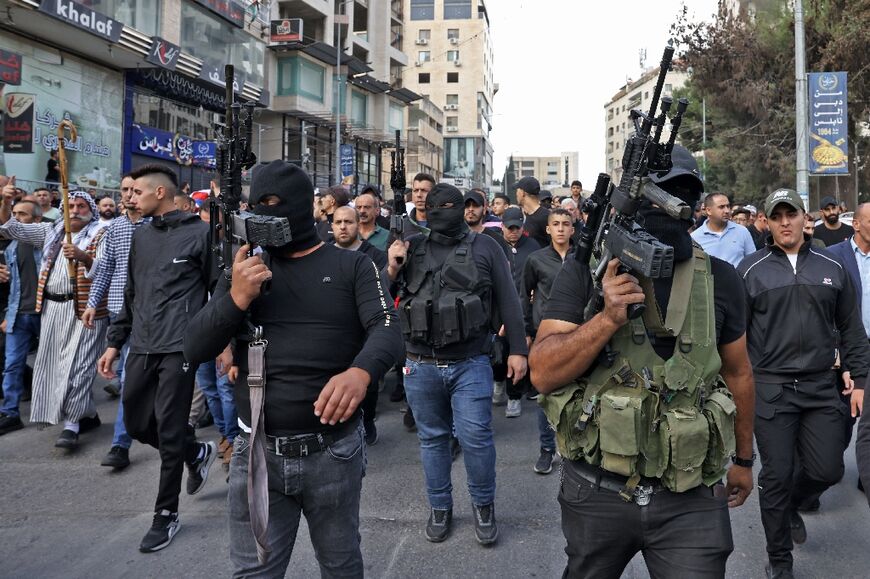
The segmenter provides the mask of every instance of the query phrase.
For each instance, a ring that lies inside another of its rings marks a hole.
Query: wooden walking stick
[[[62,199],[65,239],[65,243],[72,244],[69,201],[68,166],[65,150],[65,137],[66,129],[69,129],[71,142],[77,141],[77,131],[74,124],[70,120],[64,119],[59,123],[57,131],[58,141],[58,160],[61,179]],[[68,272],[72,283],[74,284],[77,276],[77,267],[74,259],[68,259]]]

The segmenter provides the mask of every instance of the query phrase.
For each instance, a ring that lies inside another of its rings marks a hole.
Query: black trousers
[[[703,485],[683,493],[660,492],[653,495],[648,505],[642,507],[633,502],[625,502],[616,492],[601,488],[577,475],[570,461],[563,461],[559,501],[562,513],[562,529],[567,542],[568,563],[563,575],[563,579],[618,579],[627,565],[637,552],[642,552],[650,575],[653,579],[721,578],[725,576],[727,558],[734,549],[726,497]]]
[[[755,433],[762,466],[758,481],[761,516],[766,536],[768,556],[772,566],[792,567],[791,517],[797,506],[809,498],[820,494],[840,480],[844,471],[843,454],[846,447],[845,409],[839,397],[835,379],[832,372],[830,379],[800,381],[782,384],[756,382],[756,410]],[[795,477],[795,456],[800,460],[800,470]]]
[[[372,382],[368,387],[364,398],[360,405],[363,415],[364,422],[368,424],[374,421],[376,414],[377,405],[379,397],[379,384],[376,382]]]
[[[129,435],[134,439],[159,450],[161,461],[160,478],[155,513],[164,509],[172,512],[177,512],[185,461],[189,463],[194,461],[198,451],[193,427],[188,424],[196,369],[189,367],[180,352],[165,354],[128,354],[125,367],[125,382],[123,391],[124,421]]]
[[[867,416],[870,411],[870,404],[865,409],[860,419],[857,431],[856,444],[855,443],[857,465],[860,478],[864,491],[868,498],[868,503],[870,503],[870,469],[870,417]]]

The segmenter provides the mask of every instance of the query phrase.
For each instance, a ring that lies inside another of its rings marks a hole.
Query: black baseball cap
[[[479,206],[485,206],[485,200],[483,196],[479,191],[474,190],[470,190],[464,194],[464,201],[467,204],[470,200]]]
[[[701,192],[704,192],[704,184],[700,177],[700,171],[696,160],[689,150],[678,144],[674,146],[671,155],[672,167],[668,172],[654,173],[649,174],[652,182],[658,184],[666,182],[682,176],[687,176],[694,179]]]
[[[504,212],[502,216],[502,224],[506,227],[522,227],[524,224],[524,216],[522,210],[517,207],[509,207]]]
[[[552,195],[551,191],[547,190],[541,190],[539,193],[539,197],[541,200],[548,199],[552,199]]]
[[[513,189],[522,189],[525,193],[536,196],[540,194],[540,183],[535,177],[523,177],[514,184]]]
[[[820,204],[820,209],[824,209],[829,205],[839,206],[839,202],[835,198],[831,196],[826,196],[821,199]]]

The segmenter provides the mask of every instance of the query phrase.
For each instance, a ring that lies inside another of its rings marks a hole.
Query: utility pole
[[[805,209],[809,210],[808,140],[807,136],[808,126],[807,82],[805,56],[805,39],[802,0],[795,0],[794,14],[795,18],[795,67],[796,101],[796,173],[796,188],[798,193],[804,201]]]

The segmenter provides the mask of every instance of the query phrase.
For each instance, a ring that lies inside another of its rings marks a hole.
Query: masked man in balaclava
[[[255,214],[288,220],[293,240],[279,247],[265,246],[262,254],[246,257],[247,245],[237,251],[230,281],[222,274],[211,302],[194,318],[185,338],[185,355],[195,363],[215,358],[233,338],[239,374],[234,385],[241,431],[235,440],[229,478],[230,555],[234,576],[283,577],[289,564],[301,515],[304,511],[322,576],[363,577],[364,569],[360,546],[359,521],[360,490],[365,469],[364,434],[359,406],[370,384],[376,384],[401,355],[402,345],[395,309],[375,265],[367,255],[325,244],[318,239],[311,210],[314,194],[312,182],[301,168],[278,159],[255,167],[250,192],[250,207]],[[260,326],[266,353],[258,358],[253,353],[259,351],[250,331]],[[269,280],[268,291],[261,288]]]
[[[485,545],[494,544],[498,535],[494,508],[495,490],[495,451],[491,421],[492,409],[493,376],[488,355],[495,331],[504,323],[511,349],[508,359],[508,376],[518,383],[527,371],[527,353],[520,303],[513,285],[509,265],[499,245],[492,239],[469,230],[464,219],[464,200],[460,191],[449,184],[437,184],[426,197],[427,232],[396,242],[389,249],[388,275],[396,283],[399,299],[398,307],[407,355],[405,370],[405,393],[416,420],[430,510],[425,535],[432,542],[444,541],[450,532],[452,521],[451,451],[449,441],[453,428],[462,448],[474,514],[477,541]]]
[[[727,559],[733,548],[728,508],[742,505],[752,489],[754,384],[746,346],[746,308],[741,280],[729,263],[709,256],[693,243],[688,231],[692,222],[674,219],[661,209],[644,200],[636,218],[650,234],[674,249],[674,276],[651,280],[618,271],[619,259],[610,260],[603,281],[604,308],[586,321],[583,312],[594,291],[588,264],[568,259],[554,284],[530,357],[531,380],[542,394],[539,400],[556,432],[564,471],[559,497],[568,558],[566,577],[618,578],[631,558],[641,550],[652,577],[724,577]],[[671,171],[650,176],[657,185],[692,208],[704,189],[695,160],[686,149],[675,147]],[[644,315],[629,321],[627,305],[645,303]],[[727,471],[727,486],[721,483]]]

